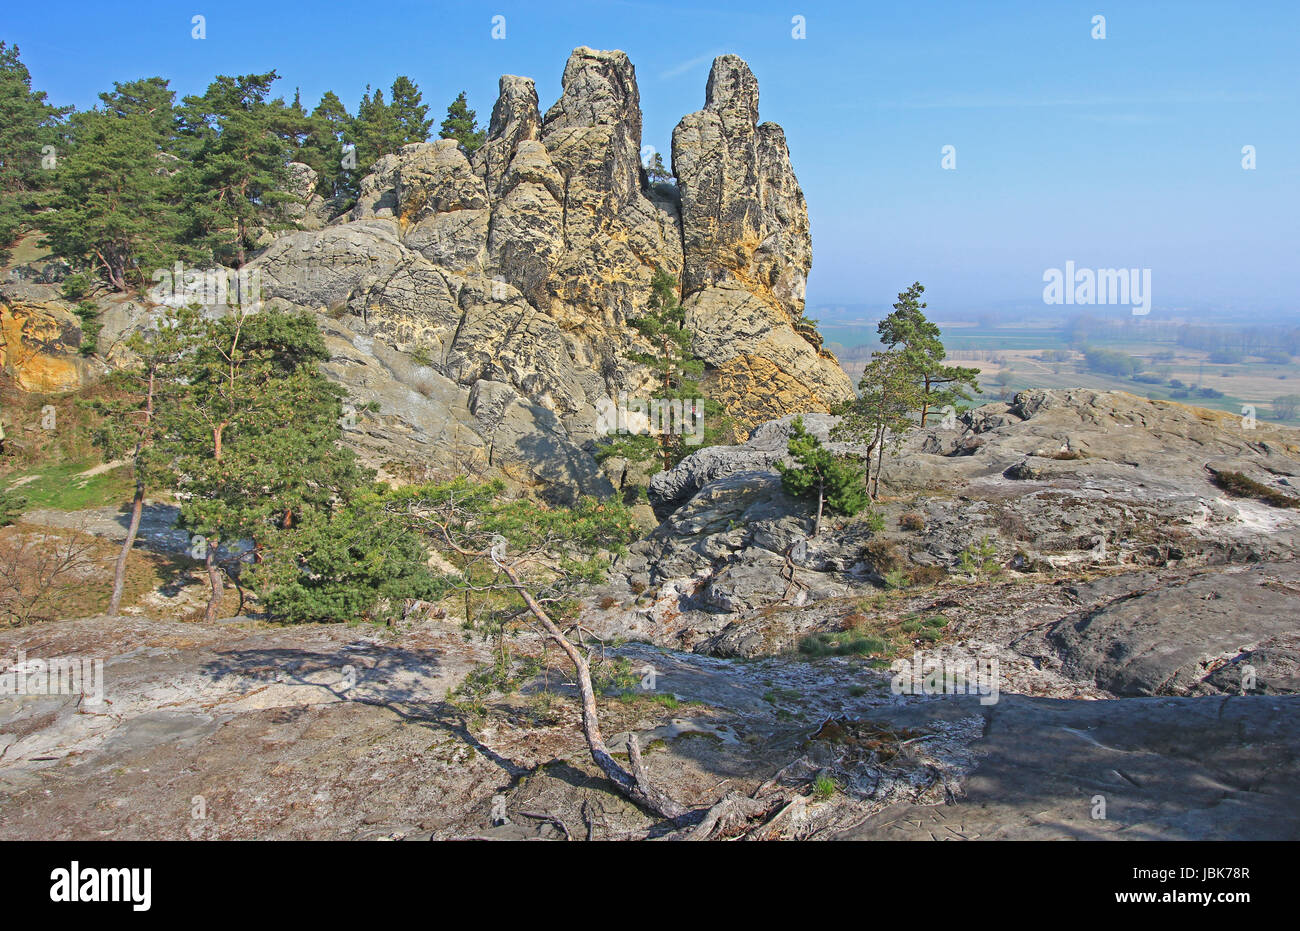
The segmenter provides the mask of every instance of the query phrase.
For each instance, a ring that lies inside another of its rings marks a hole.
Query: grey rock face
[[[830,442],[829,431],[839,419],[829,414],[788,415],[757,427],[743,445],[708,447],[688,457],[672,469],[655,474],[648,483],[651,503],[657,510],[669,512],[683,503],[707,484],[739,472],[752,471],[775,471],[776,463],[792,464],[787,452],[791,427],[796,417],[802,416],[806,430],[837,452],[849,452],[851,446]]]
[[[793,172],[783,131],[773,123],[758,124],[758,84],[745,62],[732,54],[716,58],[707,84],[705,109],[684,117],[673,133],[673,169],[680,182],[688,319],[699,336],[697,352],[718,370],[717,381],[728,411],[744,412],[747,426],[791,410],[824,410],[836,401],[853,396],[850,381],[817,340],[802,334],[806,280],[813,259],[805,199]]]
[[[1300,634],[1300,563],[1265,563],[1236,570],[1208,572],[1166,585],[1153,578],[1145,590],[1131,583],[1115,598],[1113,581],[1107,580],[1083,588],[1078,597],[1087,604],[1108,590],[1113,595],[1099,606],[1059,621],[1047,636],[1063,660],[1067,673],[1094,680],[1098,686],[1116,695],[1244,694],[1249,691],[1276,693],[1296,691],[1297,639]]]
[[[492,112],[486,141],[474,155],[473,162],[476,171],[484,180],[493,198],[499,196],[499,187],[520,144],[526,141],[537,141],[540,137],[540,119],[537,93],[533,79],[504,74],[499,80],[499,96]]]
[[[811,242],[804,199],[793,173],[783,133],[775,124],[758,125],[758,84],[747,64],[735,55],[717,57],[708,80],[705,109],[684,117],[673,134],[673,168],[682,185],[683,228],[687,254],[686,289],[693,292],[730,281],[753,281],[763,285],[763,296],[773,299],[797,319],[803,309],[805,280],[811,265]]]
[[[325,201],[315,190],[318,179],[317,173],[308,165],[298,162],[293,162],[288,165],[291,181],[290,192],[296,197],[296,202],[292,202],[286,206],[287,218],[297,223],[301,229],[313,230],[322,228],[329,219],[329,208]]]

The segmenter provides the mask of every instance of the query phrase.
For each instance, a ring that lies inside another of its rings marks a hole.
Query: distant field
[[[1254,405],[1258,419],[1298,425],[1300,419],[1282,420],[1274,415],[1273,402],[1278,396],[1300,394],[1300,366],[1293,361],[1287,364],[1270,364],[1249,356],[1242,362],[1226,364],[1209,363],[1209,353],[1183,347],[1170,340],[1148,341],[1089,338],[1089,345],[1131,355],[1146,365],[1146,375],[1158,375],[1162,384],[1148,384],[1129,377],[1089,371],[1080,352],[1070,352],[1068,361],[1047,361],[1039,357],[1046,351],[1069,351],[1063,329],[1046,327],[988,327],[944,325],[944,344],[953,363],[980,369],[984,402],[1028,388],[1088,388],[1125,391],[1150,399],[1168,400],[1241,414],[1244,405]],[[846,348],[840,354],[841,366],[856,383],[875,343],[875,326],[829,326],[822,329],[825,339]],[[1200,397],[1197,388],[1220,392],[1222,397]],[[1174,396],[1187,390],[1189,397]],[[1169,382],[1182,382],[1181,389]],[[998,381],[1005,371],[1005,382]]]

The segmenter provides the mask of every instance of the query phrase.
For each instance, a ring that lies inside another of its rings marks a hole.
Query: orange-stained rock
[[[87,373],[85,361],[80,355],[81,333],[80,324],[75,315],[57,303],[16,301],[11,304],[0,304],[0,368],[13,377],[18,388],[25,391],[55,392],[75,389],[83,384]]]

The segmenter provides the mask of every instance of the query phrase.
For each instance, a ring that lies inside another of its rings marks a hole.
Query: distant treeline
[[[1080,352],[1098,342],[1164,343],[1211,354],[1210,362],[1232,363],[1245,361],[1248,355],[1273,364],[1288,364],[1293,356],[1300,355],[1300,326],[1267,325],[1243,327],[1153,321],[1147,318],[1118,320],[1079,315],[1072,318],[1059,330],[1039,330],[1045,339],[1059,335],[1064,344]],[[842,360],[848,362],[865,361],[880,347],[875,341],[848,347],[833,342],[827,346]],[[972,348],[966,346],[948,351],[951,358],[969,361],[997,361],[1008,347]],[[976,338],[959,331],[959,338],[963,341]],[[996,341],[997,332],[980,334]],[[1070,356],[1066,354],[1056,361],[1064,361]],[[1160,362],[1159,354],[1152,357]]]
[[[1070,320],[1063,331],[1068,345],[1081,347],[1095,341],[1169,342],[1188,349],[1225,354],[1224,361],[1239,361],[1246,355],[1272,357],[1281,362],[1289,361],[1286,357],[1300,354],[1300,327],[1276,326],[1232,327],[1185,323],[1165,323],[1147,320],[1107,320],[1081,315]]]

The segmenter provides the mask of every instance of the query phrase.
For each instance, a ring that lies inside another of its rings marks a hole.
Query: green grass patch
[[[854,631],[843,631],[839,632],[820,632],[807,637],[800,643],[799,650],[805,655],[813,657],[858,655],[863,656],[882,655],[888,653],[890,649],[886,641],[878,637],[862,635]]]
[[[920,644],[935,643],[945,638],[950,621],[942,614],[927,615],[914,613],[898,616],[878,610],[873,612],[856,612],[845,615],[841,620],[841,630],[837,632],[821,632],[810,635],[800,643],[800,652],[811,658],[836,655],[856,655],[868,658],[870,665],[877,668],[888,668],[888,658],[908,654]]]
[[[89,477],[80,474],[99,464],[93,461],[58,463],[31,470],[16,472],[6,477],[9,486],[31,475],[38,476],[13,490],[25,500],[27,510],[46,508],[70,511],[102,506],[121,505],[132,497],[134,489],[130,468],[122,466]]]
[[[833,778],[825,774],[820,774],[812,781],[811,786],[813,797],[820,801],[824,801],[834,796],[839,790],[839,785]]]

